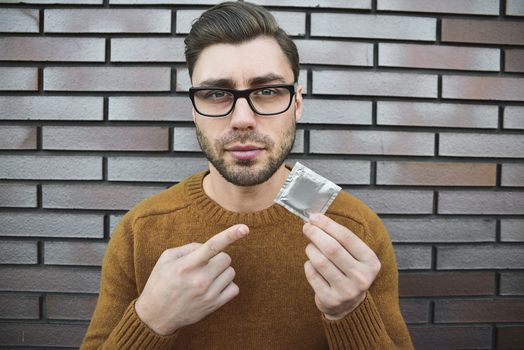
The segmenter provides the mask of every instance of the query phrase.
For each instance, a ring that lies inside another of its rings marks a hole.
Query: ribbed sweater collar
[[[203,185],[203,179],[210,171],[204,171],[189,178],[186,183],[186,192],[191,202],[191,205],[201,218],[211,223],[227,225],[232,225],[242,223],[252,227],[263,225],[273,224],[285,220],[288,214],[287,210],[278,204],[274,204],[264,210],[253,212],[235,212],[225,209],[213,200],[204,192]]]

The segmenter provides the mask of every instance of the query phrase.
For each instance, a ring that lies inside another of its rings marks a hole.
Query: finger
[[[360,261],[365,261],[375,256],[374,252],[355,234],[350,230],[344,226],[339,224],[330,218],[323,214],[315,213],[310,216],[310,223],[320,228],[335,239],[356,259]]]
[[[233,280],[236,274],[235,270],[230,266],[219,275],[212,283],[209,288],[208,292],[209,294],[214,296],[218,295],[225,290],[225,289]]]
[[[321,295],[325,295],[329,292],[330,286],[323,278],[315,269],[309,260],[305,262],[304,267],[306,278],[308,282],[315,292],[317,294]]]
[[[217,308],[219,308],[234,298],[239,294],[239,288],[234,282],[230,282],[223,290],[219,295],[217,301]]]
[[[215,256],[226,248],[231,244],[243,237],[246,236],[249,231],[248,226],[240,224],[242,225],[235,225],[219,233],[212,237],[207,241],[192,254],[191,257],[192,262],[198,265],[203,265],[207,264],[210,259]]]
[[[231,258],[227,253],[221,252],[210,259],[207,265],[203,268],[206,273],[215,278],[221,274],[225,270],[230,266],[231,262]]]
[[[347,274],[359,263],[337,240],[320,228],[310,223],[306,223],[303,228],[303,232],[310,240],[322,253],[325,256],[337,266],[342,271]]]
[[[175,260],[187,255],[199,248],[202,244],[200,243],[190,243],[185,245],[165,250],[162,254],[163,259],[171,260]]]
[[[324,254],[316,247],[310,243],[306,248],[306,254],[308,257],[310,262],[314,268],[324,279],[331,287],[340,287],[347,278]]]

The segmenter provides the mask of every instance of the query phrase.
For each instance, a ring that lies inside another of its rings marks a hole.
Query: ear
[[[297,122],[301,119],[302,113],[302,108],[303,104],[302,93],[303,89],[301,85],[297,85],[297,88],[295,94],[295,117]]]

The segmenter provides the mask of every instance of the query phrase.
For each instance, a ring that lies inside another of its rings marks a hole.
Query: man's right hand
[[[215,235],[203,244],[193,243],[164,251],[155,265],[142,293],[135,303],[135,310],[140,319],[155,332],[161,335],[167,335],[171,334],[181,327],[195,323],[207,316],[238,295],[240,289],[233,281],[235,272],[231,265],[231,257],[222,251],[232,243],[245,236],[250,231],[246,225],[235,225]]]

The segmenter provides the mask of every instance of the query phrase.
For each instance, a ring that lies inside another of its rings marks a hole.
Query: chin
[[[230,183],[242,187],[248,187],[260,185],[268,181],[278,169],[268,164],[256,164],[260,162],[250,159],[252,160],[239,160],[234,162],[234,164],[229,164],[224,167],[225,164],[216,164],[215,167],[224,179]]]

